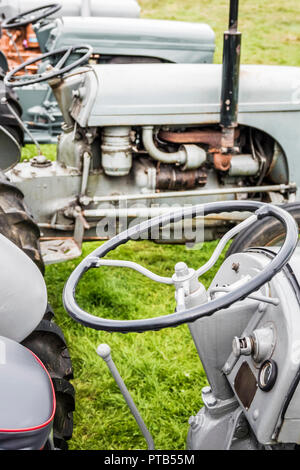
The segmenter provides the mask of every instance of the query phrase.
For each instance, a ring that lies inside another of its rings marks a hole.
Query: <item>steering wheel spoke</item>
[[[97,267],[103,266],[114,267],[122,267],[129,268],[138,272],[148,278],[156,282],[169,285],[173,285],[174,283],[172,278],[160,276],[156,274],[144,267],[134,262],[123,260],[100,259],[98,258]]]
[[[226,245],[232,238],[243,230],[251,225],[257,221],[257,215],[252,215],[245,220],[234,227],[228,232],[224,235],[217,246],[208,262],[206,263],[196,271],[197,277],[199,277],[205,273],[213,267],[217,261],[219,257]]]
[[[72,52],[72,48],[70,47],[64,54],[57,64],[53,67],[53,68],[57,70],[61,70],[62,68],[65,64],[70,56]]]

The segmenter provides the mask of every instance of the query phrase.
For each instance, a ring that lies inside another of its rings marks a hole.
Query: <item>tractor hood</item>
[[[81,126],[148,125],[181,125],[219,122],[222,65],[215,65],[143,64],[139,65],[99,65],[91,67],[90,71],[82,74],[77,86],[78,90],[73,101],[71,113],[73,117]],[[245,116],[254,116],[259,127],[258,113],[268,115],[279,112],[283,120],[286,112],[300,111],[300,68],[290,67],[245,65],[241,68],[239,108],[239,120],[242,124]],[[68,80],[71,86],[72,77],[65,79],[61,91],[64,95],[68,91]]]
[[[52,31],[45,46],[45,50],[53,50],[61,47],[88,44],[92,46],[94,53],[111,56],[110,55],[154,57],[165,62],[186,63],[212,63],[215,46],[215,34],[207,24],[190,23],[175,21],[123,18],[85,18],[83,22],[82,18],[66,18],[56,20],[56,26]]]
[[[116,16],[121,17],[139,17],[140,13],[140,8],[136,0],[59,0],[63,8],[54,16],[92,16],[96,17],[101,16],[112,17]],[[19,14],[25,11],[40,7],[44,5],[49,5],[49,0],[2,0],[0,3],[0,15],[5,15],[4,18],[8,18]]]

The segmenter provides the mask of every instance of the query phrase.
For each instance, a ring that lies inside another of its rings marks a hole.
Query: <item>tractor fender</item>
[[[43,318],[47,305],[47,292],[45,283],[42,275],[40,271],[33,261],[19,248],[4,236],[0,235],[0,260],[1,265],[0,274],[0,335],[14,340],[19,342],[25,339],[37,326]]]

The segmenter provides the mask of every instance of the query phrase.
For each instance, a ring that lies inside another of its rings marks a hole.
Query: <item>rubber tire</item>
[[[39,357],[49,372],[53,381],[56,397],[57,407],[54,419],[53,434],[55,447],[66,450],[68,446],[66,441],[71,438],[73,429],[73,412],[75,408],[75,390],[69,381],[73,378],[72,364],[63,333],[55,323],[53,310],[48,306],[42,321],[38,326],[22,343]],[[29,212],[24,202],[24,197],[21,191],[8,181],[5,175],[0,171],[0,232],[14,243],[26,253],[44,274],[44,265],[39,244],[40,231]]]
[[[61,330],[54,321],[54,314],[49,304],[43,319],[36,329],[21,343],[35,353],[43,363],[51,376],[55,391],[56,399],[56,411],[54,419],[53,432],[54,444],[57,449],[67,450],[68,446],[66,441],[72,437],[73,429],[73,412],[75,409],[75,391],[70,381],[73,377],[73,371],[70,357],[64,336]]]
[[[251,247],[262,247],[271,246],[275,244],[277,240],[284,236],[284,229],[281,223],[272,217],[269,217],[258,221],[237,235],[226,253],[226,257],[227,257],[234,253],[239,253],[244,251]],[[300,231],[300,203],[289,203],[281,206],[293,216],[297,223]]]
[[[29,211],[24,202],[24,195],[18,188],[10,183],[4,174],[0,171],[0,233],[9,239],[25,252],[39,268],[43,274],[44,272],[44,265],[40,249],[40,245],[39,241],[40,233],[39,229],[29,212]]]

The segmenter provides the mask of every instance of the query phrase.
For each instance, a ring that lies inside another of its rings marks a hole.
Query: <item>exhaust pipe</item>
[[[230,0],[229,26],[227,31],[224,34],[223,61],[222,84],[221,101],[220,124],[222,128],[222,153],[234,153],[235,128],[238,126],[238,109],[239,87],[240,68],[241,42],[242,35],[238,30],[238,18],[239,0]]]

